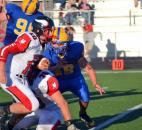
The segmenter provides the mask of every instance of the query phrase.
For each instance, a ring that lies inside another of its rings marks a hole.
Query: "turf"
[[[106,92],[103,96],[99,95],[91,84],[89,80],[85,75],[86,79],[86,80],[89,86],[91,99],[87,112],[95,121],[96,122],[96,126],[98,126],[104,122],[122,113],[123,112],[125,112],[130,108],[142,103],[142,81],[141,76],[142,78],[142,72],[138,71],[137,72],[133,71],[132,72],[126,71],[107,71],[105,74],[104,71],[97,71],[97,80],[100,85],[106,89]],[[101,129],[105,130],[141,130],[142,126],[142,109],[139,109],[114,122]],[[78,102],[78,98],[73,95],[70,93],[65,93],[64,96],[67,100],[69,103],[72,114],[76,125],[83,130],[87,130],[87,129],[84,124],[80,120],[78,116],[79,107]],[[5,102],[11,100],[11,96],[5,93],[0,89],[0,103]],[[57,129],[60,130],[65,130],[65,129],[64,125]]]

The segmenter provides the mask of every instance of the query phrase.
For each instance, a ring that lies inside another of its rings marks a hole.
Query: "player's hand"
[[[39,63],[37,67],[39,68],[37,69],[43,70],[48,69],[50,64],[50,61],[46,58],[42,58]]]
[[[0,83],[6,84],[7,83],[7,79],[5,69],[5,62],[0,62]]]
[[[100,94],[101,95],[106,92],[105,91],[99,84],[96,84],[95,87],[96,89]]]

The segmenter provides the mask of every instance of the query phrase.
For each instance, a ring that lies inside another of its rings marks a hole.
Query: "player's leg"
[[[79,97],[80,101],[79,102],[80,107],[79,116],[81,120],[85,122],[86,126],[86,127],[91,128],[95,126],[95,123],[94,122],[87,113],[86,111],[89,104],[90,97],[88,87],[86,83],[84,78],[82,77],[84,76],[81,76],[79,77],[74,80],[74,86],[72,90],[73,93],[78,97]]]
[[[40,116],[38,125],[37,126],[36,130],[42,130],[40,129],[45,130],[56,130],[57,128],[61,123],[61,122],[63,119],[62,115],[59,109],[57,108],[58,109],[53,108],[53,111],[50,107],[50,109],[46,108],[42,109],[39,110],[37,114]],[[48,116],[45,116],[46,115]]]
[[[5,107],[3,110],[1,107],[0,111],[0,115],[2,115],[12,112],[10,113],[19,114],[24,114],[34,111],[39,107],[39,103],[37,99],[34,95],[32,91],[31,92],[30,88],[20,83],[21,82],[16,82],[15,85],[7,87],[6,86],[2,86],[3,89],[8,93],[13,96],[17,103],[14,103],[9,106],[5,106]]]
[[[9,119],[6,123],[6,130],[12,130],[14,128],[15,124],[16,124],[26,116],[25,114],[11,114],[11,117]]]
[[[25,128],[29,128],[29,127],[34,125],[38,123],[39,116],[38,118],[36,114],[34,113],[36,112],[31,112],[33,113],[28,114],[24,117],[14,126],[12,130],[20,130]],[[37,109],[37,111],[38,111],[38,110]],[[10,130],[10,129],[9,128],[9,130]]]

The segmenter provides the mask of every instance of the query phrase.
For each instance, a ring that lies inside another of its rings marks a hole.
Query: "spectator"
[[[65,8],[67,11],[67,12],[64,17],[65,23],[65,24],[70,23],[72,25],[73,24],[77,24],[77,19],[76,21],[78,13],[79,12],[76,12],[78,9],[74,0],[69,0],[65,7]],[[74,11],[75,11],[75,12],[74,13]]]
[[[64,8],[61,6],[60,6],[59,19],[59,24],[60,26],[65,25],[64,16],[64,11],[63,13]]]
[[[137,7],[138,7],[138,0],[134,0],[134,6]]]
[[[95,1],[93,0],[89,0],[89,4],[91,7],[90,18],[90,22],[93,26],[94,24],[94,20],[95,8]]]
[[[83,1],[79,4],[78,9],[82,11],[87,11],[85,12],[81,12],[82,17],[86,20],[84,21],[87,21],[87,23],[92,23],[90,22],[91,14],[89,11],[92,10],[92,7],[89,5],[88,0],[81,0]]]
[[[90,60],[90,52],[93,47],[94,43],[95,45],[94,40],[94,36],[93,25],[86,22],[85,23],[83,27],[83,33],[84,31],[83,36],[85,47],[85,54],[86,60],[87,58],[89,62]]]

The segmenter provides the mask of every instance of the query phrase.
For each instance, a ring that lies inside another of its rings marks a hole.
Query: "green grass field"
[[[95,120],[97,128],[101,130],[141,130],[142,128],[142,107],[131,112],[127,113],[129,108],[132,108],[138,105],[142,104],[142,71],[106,71],[108,72],[101,71],[97,71],[97,80],[100,85],[106,89],[106,93],[103,95],[101,97],[91,85],[89,81],[88,77],[86,77],[90,90],[91,100],[87,111],[90,116]],[[79,110],[78,99],[70,93],[65,93],[64,95],[67,100],[68,100],[74,120],[77,126],[83,130],[87,130],[87,129],[83,123],[79,120],[78,113]],[[11,97],[6,94],[1,90],[0,91],[0,102],[5,102],[11,100]],[[64,126],[60,126],[59,130],[65,130]],[[123,117],[118,115],[123,114]]]

